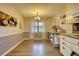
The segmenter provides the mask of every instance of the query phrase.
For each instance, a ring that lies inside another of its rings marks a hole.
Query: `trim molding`
[[[25,38],[23,39],[11,48],[0,56],[4,56],[14,49],[16,47],[25,40],[32,40],[30,39],[34,40],[38,40],[47,39],[45,38],[38,38],[40,39],[36,38]]]
[[[48,38],[24,38],[24,40],[32,40],[30,39],[37,40],[41,40],[46,39]]]
[[[23,39],[15,45],[7,51],[0,56],[5,56],[7,54],[20,44],[20,43],[24,41],[24,39]]]

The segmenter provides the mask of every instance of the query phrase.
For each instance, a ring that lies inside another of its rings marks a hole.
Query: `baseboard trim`
[[[48,38],[24,38],[24,40],[43,40]]]
[[[24,38],[24,40],[31,40],[31,38]]]
[[[35,40],[42,40],[44,38],[40,39],[42,38],[37,39],[39,38],[35,39],[37,38],[25,38],[23,39],[11,48],[0,56],[4,56],[14,49],[16,47],[25,40],[32,40],[30,39]],[[45,37],[44,39],[46,39]]]
[[[20,43],[24,41],[24,39],[23,39],[15,45],[7,51],[0,56],[5,56],[7,54],[20,44]]]

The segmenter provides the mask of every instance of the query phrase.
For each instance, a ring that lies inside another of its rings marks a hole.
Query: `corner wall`
[[[24,29],[23,24],[24,26],[23,21],[24,19],[23,18],[16,9],[11,6],[7,4],[0,4],[0,11],[1,11],[11,16],[12,16],[17,19],[18,23],[19,24],[15,27],[4,26],[0,26],[0,55],[1,55],[7,51],[19,42],[24,38],[24,32],[23,31]],[[20,28],[20,24],[22,28],[21,30]]]

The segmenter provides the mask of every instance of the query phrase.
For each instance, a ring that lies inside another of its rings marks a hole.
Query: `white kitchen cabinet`
[[[79,55],[79,46],[77,46],[73,44],[69,45],[72,47],[70,47],[72,51]]]
[[[79,46],[79,39],[71,38],[70,42],[75,45]]]
[[[68,45],[68,42],[64,41],[67,39],[70,39],[64,36],[60,36],[60,52],[65,56],[70,56],[72,52],[72,50],[68,47],[67,48],[66,43]]]
[[[62,35],[60,37],[60,51],[63,55],[67,56],[65,55],[71,55],[72,53],[73,52],[77,54],[78,56],[79,54],[79,39],[73,38],[68,36]]]
[[[64,45],[63,44],[60,48],[60,52],[65,56],[70,56],[72,52],[70,48],[69,48]]]

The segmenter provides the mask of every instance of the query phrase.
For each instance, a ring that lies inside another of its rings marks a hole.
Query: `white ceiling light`
[[[40,16],[39,18],[38,13],[37,11],[37,17],[36,15],[35,20],[40,20]]]

